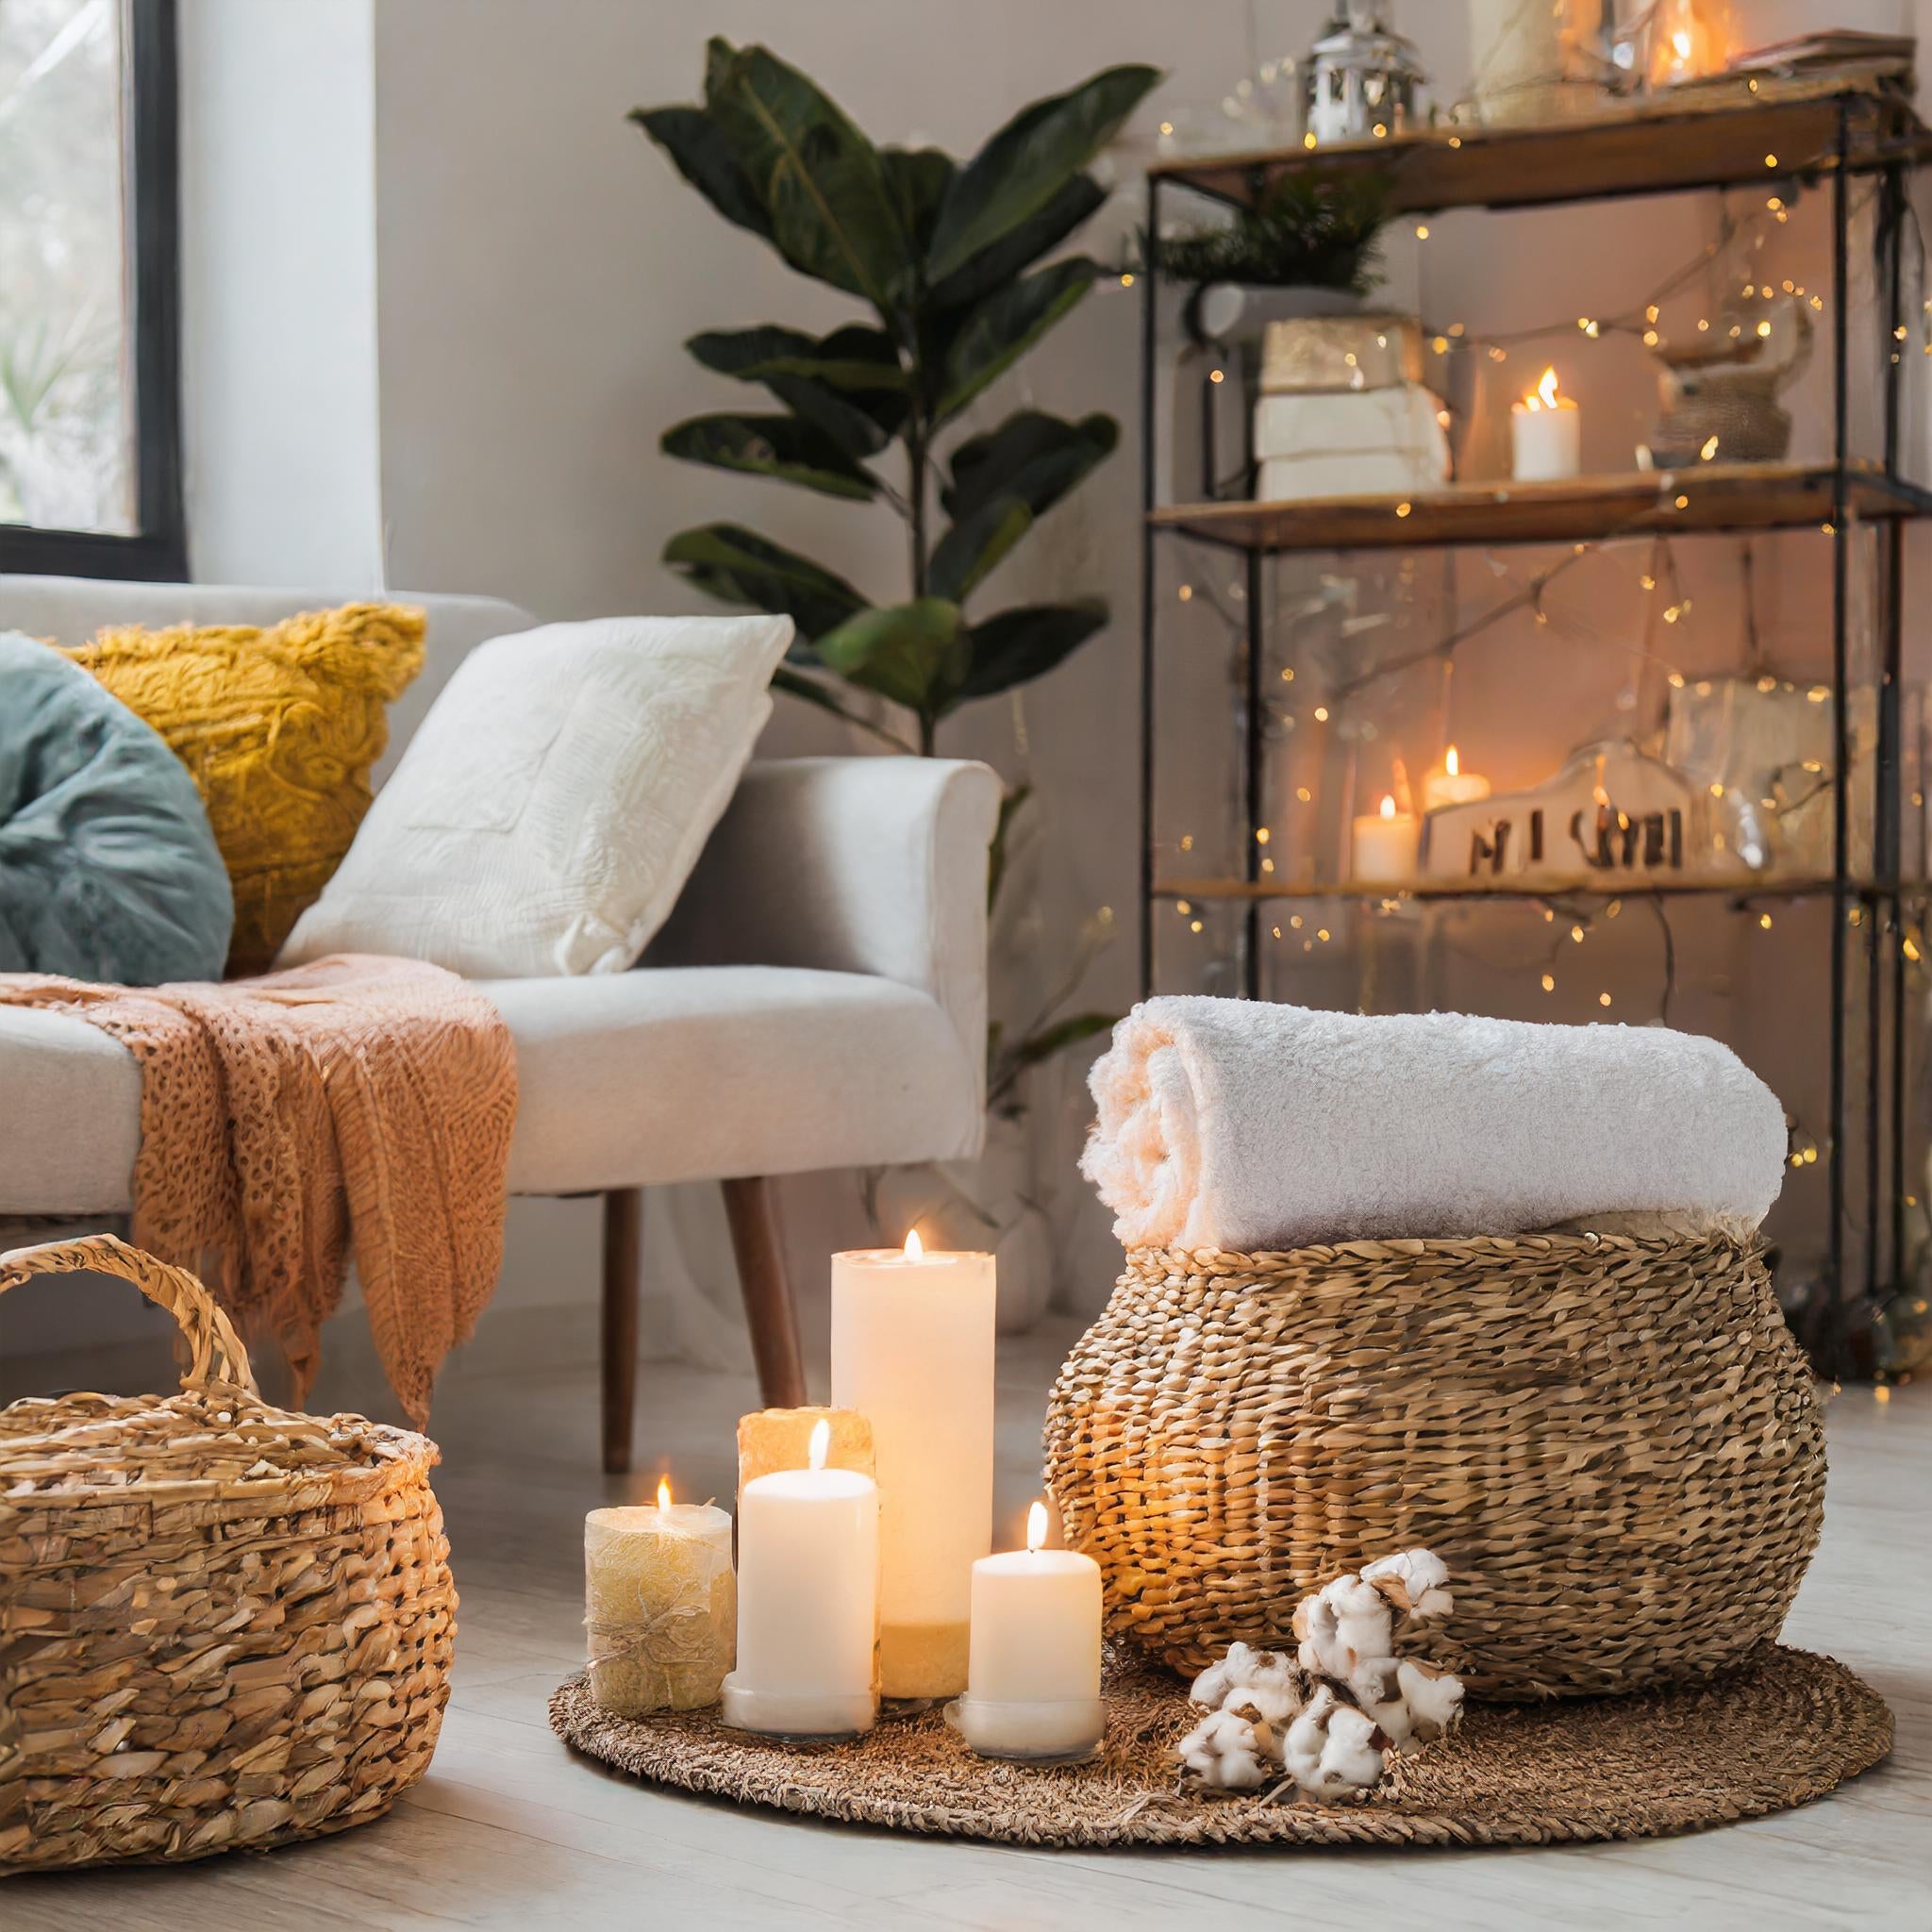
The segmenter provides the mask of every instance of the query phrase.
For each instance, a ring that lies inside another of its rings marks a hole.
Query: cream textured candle
[[[881,1510],[880,1677],[886,1696],[948,1697],[966,1688],[972,1564],[990,1550],[992,1489],[995,1273],[992,1256],[976,1253],[920,1253],[914,1235],[905,1249],[835,1254],[832,1265],[832,1391],[834,1403],[864,1412],[873,1426]]]
[[[658,1507],[605,1507],[589,1512],[585,1522],[587,1652],[592,1698],[614,1712],[630,1716],[665,1708],[691,1709],[713,1704],[733,1660],[736,1596],[731,1553],[732,1519],[726,1511],[710,1506],[672,1505],[667,1485],[660,1485]]]
[[[875,1474],[872,1427],[868,1418],[852,1410],[808,1407],[791,1409],[767,1409],[741,1416],[738,1425],[738,1487],[741,1492],[749,1482],[778,1470],[796,1470],[808,1466],[810,1438],[818,1421],[826,1421],[830,1443],[825,1459],[826,1468],[850,1470],[871,1477]]]
[[[775,1472],[748,1481],[740,1493],[739,1611],[736,1667],[722,1688],[724,1722],[745,1730],[796,1737],[851,1736],[870,1729],[876,1716],[876,1639],[878,1609],[879,1509],[876,1483],[859,1473],[824,1468],[831,1428],[824,1418],[812,1429],[809,1468]]]
[[[968,1693],[948,1708],[947,1717],[977,1753],[991,1757],[1055,1761],[1087,1755],[1098,1744],[1104,1728],[1101,1679],[1102,1582],[1098,1564],[1082,1553],[1042,1547],[1047,1528],[1045,1505],[1036,1502],[1029,1513],[1027,1549],[980,1557],[972,1568],[970,1675]]]

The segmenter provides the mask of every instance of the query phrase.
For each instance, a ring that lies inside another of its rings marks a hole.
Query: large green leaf
[[[1108,622],[1108,608],[1097,599],[1065,605],[1024,607],[1006,610],[973,627],[970,636],[972,665],[959,687],[959,698],[977,698],[996,694],[1024,683],[1055,668]]]
[[[938,710],[948,701],[968,669],[969,650],[963,617],[957,604],[933,596],[900,605],[863,610],[815,642],[819,658],[849,680],[922,712]]]
[[[1069,92],[1032,104],[994,135],[955,176],[946,192],[927,252],[927,275],[932,283],[941,283],[979,253],[1044,208],[1110,140],[1141,99],[1161,77],[1155,68],[1134,65],[1108,69]]]
[[[666,543],[662,559],[690,582],[720,601],[791,616],[804,641],[832,630],[866,606],[866,600],[851,584],[821,566],[743,527],[729,524],[715,524],[683,530]],[[802,643],[796,643],[791,656],[808,657]]]
[[[1068,181],[1043,208],[977,254],[931,290],[932,304],[942,309],[961,307],[975,301],[1008,281],[1078,228],[1106,201],[1106,191],[1085,174]]]
[[[913,270],[913,258],[878,152],[860,129],[808,78],[758,45],[728,52],[713,42],[708,85],[709,106],[771,220],[773,238],[788,260],[802,272],[862,297],[884,312]]]
[[[703,108],[675,105],[651,108],[637,108],[629,115],[670,158],[680,173],[727,220],[768,240],[773,238],[772,221],[722,127]]]
[[[928,568],[928,583],[936,595],[961,603],[1026,533],[1035,519],[1026,503],[1017,496],[997,496],[978,507],[974,512],[949,528],[934,549]]]
[[[793,416],[716,414],[689,419],[665,430],[659,443],[667,454],[687,460],[773,477],[843,498],[870,501],[878,491],[877,479],[819,428]]]
[[[996,496],[1018,496],[1039,516],[1076,486],[1116,446],[1119,426],[1110,416],[1096,412],[1074,424],[1041,411],[1022,410],[1009,417],[993,431],[962,441],[952,454],[952,482],[941,491],[941,500],[949,516],[957,520],[969,516]]]
[[[905,391],[908,382],[891,338],[882,331],[853,324],[821,339],[787,327],[769,325],[736,330],[705,332],[689,339],[685,347],[706,367],[747,380],[767,381],[772,375],[801,376],[839,389],[858,391]]]
[[[775,325],[738,330],[707,332],[691,338],[685,345],[699,362],[721,373],[761,383],[799,417],[815,425],[856,459],[874,455],[882,450],[906,415],[908,381],[891,339],[880,331],[854,325],[821,340]]]
[[[1100,271],[1097,264],[1086,258],[1074,258],[1038,271],[994,292],[966,313],[946,352],[938,418],[941,422],[954,415],[1029,349],[1082,298]]]
[[[886,148],[879,152],[903,228],[911,242],[914,255],[922,258],[934,227],[943,197],[955,175],[955,164],[951,158],[936,147],[914,150]]]

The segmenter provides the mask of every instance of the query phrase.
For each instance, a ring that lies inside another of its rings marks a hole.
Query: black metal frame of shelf
[[[1690,890],[1751,898],[1831,896],[1827,1291],[1830,1304],[1821,1362],[1833,1374],[1850,1372],[1846,1279],[1852,970],[1846,936],[1856,929],[1865,942],[1864,1294],[1871,1305],[1900,1282],[1906,1260],[1907,1025],[1904,907],[1925,902],[1926,884],[1904,879],[1901,731],[1903,520],[1932,514],[1932,492],[1900,474],[1900,332],[1905,325],[1902,240],[1907,208],[1907,175],[1929,158],[1924,131],[1854,151],[1854,116],[1874,109],[1870,92],[1834,94],[1836,136],[1831,150],[1778,169],[1778,178],[1828,176],[1831,190],[1833,462],[1828,466],[1831,496],[1834,746],[1833,874],[1827,880],[1698,882]],[[1246,560],[1241,719],[1243,877],[1226,882],[1161,880],[1156,867],[1158,571],[1160,538],[1178,526],[1158,522],[1159,435],[1157,421],[1159,277],[1153,258],[1165,185],[1230,201],[1169,167],[1147,176],[1148,265],[1144,278],[1141,355],[1141,923],[1140,973],[1143,996],[1155,987],[1155,903],[1174,895],[1245,901],[1241,963],[1245,996],[1261,993],[1261,908],[1268,899],[1318,896],[1321,889],[1263,881],[1260,845],[1266,758],[1263,693],[1266,543],[1184,530],[1180,533],[1241,553]],[[1849,615],[1853,487],[1876,483],[1899,505],[1879,540],[1880,641],[1871,878],[1851,874]],[[1850,181],[1856,174],[1878,176],[1874,242],[1884,292],[1884,458],[1878,472],[1855,466],[1850,444]],[[1591,887],[1553,883],[1475,893],[1432,892],[1395,886],[1379,892],[1346,890],[1332,897],[1548,900],[1586,894]],[[1719,190],[1740,184],[1728,175],[1627,190],[1610,186],[1574,200]],[[1636,898],[1662,891],[1636,881],[1600,895]],[[1551,540],[1492,536],[1461,540],[1494,544]],[[1247,411],[1246,452],[1252,475],[1252,411]],[[1267,166],[1321,164],[1273,157]],[[1250,192],[1266,177],[1257,158]]]

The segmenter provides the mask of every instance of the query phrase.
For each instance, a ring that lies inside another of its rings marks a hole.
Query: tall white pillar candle
[[[872,1478],[855,1471],[824,1468],[830,1424],[821,1419],[812,1434],[809,1469],[774,1472],[750,1480],[739,1492],[737,1665],[722,1688],[723,1722],[749,1731],[797,1737],[850,1736],[870,1730],[877,1714],[876,1643],[878,1603],[878,1491]]]
[[[1099,1743],[1104,1728],[1101,1679],[1102,1582],[1098,1564],[1082,1553],[1042,1547],[1047,1527],[1045,1505],[1036,1502],[1029,1512],[1027,1549],[980,1557],[972,1568],[970,1682],[966,1695],[948,1707],[947,1717],[974,1750],[987,1757],[1059,1761],[1088,1756]]]
[[[832,1257],[832,1401],[871,1418],[881,1510],[880,1676],[883,1694],[899,1698],[952,1696],[965,1688],[973,1563],[991,1549],[993,1453],[995,1271],[992,1256],[975,1253],[921,1253],[914,1234],[904,1250],[855,1251]]]

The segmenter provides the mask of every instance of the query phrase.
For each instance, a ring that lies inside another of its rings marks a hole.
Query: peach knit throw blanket
[[[131,1050],[142,1070],[142,1140],[133,1177],[133,1240],[168,1261],[198,1270],[244,1332],[280,1343],[303,1401],[320,1360],[320,1326],[340,1302],[352,1249],[375,1341],[393,1391],[417,1426],[426,1422],[435,1375],[448,1351],[469,1336],[500,1270],[508,1154],[517,1099],[513,1041],[496,1008],[458,976],[424,962],[342,954],[255,978],[129,989],[34,974],[0,975],[0,1003],[65,1011],[99,1026]]]

